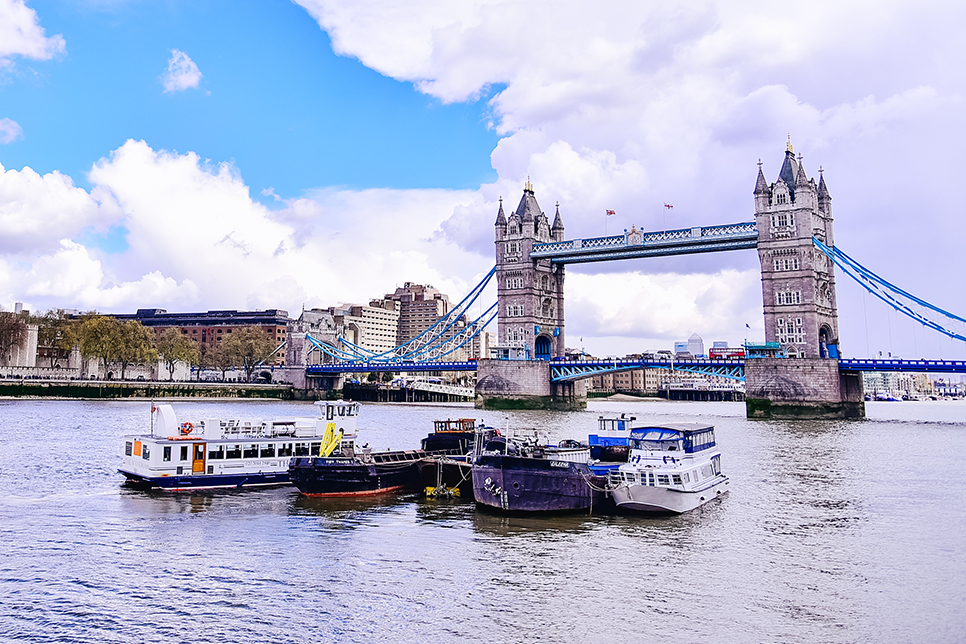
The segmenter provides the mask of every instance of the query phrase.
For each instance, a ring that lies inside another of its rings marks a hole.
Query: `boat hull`
[[[241,488],[246,487],[286,485],[290,483],[289,472],[233,474],[229,475],[171,476],[149,477],[123,470],[117,470],[126,477],[125,483],[132,487],[140,489],[151,489],[158,488],[171,491],[228,488]]]
[[[526,513],[533,512],[570,512],[583,511],[602,506],[605,500],[604,493],[591,488],[590,483],[604,481],[592,474],[586,464],[553,460],[501,455],[484,455],[473,467],[472,473],[474,498],[479,505],[501,511]]]
[[[434,495],[451,495],[453,490],[458,490],[458,496],[464,499],[473,500],[472,464],[467,460],[462,460],[458,457],[435,456],[422,459],[418,464],[421,487],[428,490],[432,489]]]
[[[312,458],[296,458],[291,461],[289,472],[291,481],[305,496],[363,496],[418,489],[419,480],[418,459],[386,463],[363,463],[352,459]]]
[[[728,477],[720,476],[695,490],[683,490],[672,488],[635,484],[618,486],[610,492],[618,510],[636,513],[655,514],[680,514],[694,509],[728,492]]]

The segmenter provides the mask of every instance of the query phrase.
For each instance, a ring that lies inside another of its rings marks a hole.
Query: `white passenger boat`
[[[609,485],[617,509],[648,513],[678,514],[694,509],[728,491],[728,478],[721,473],[720,452],[716,444],[713,426],[696,423],[682,423],[635,428],[630,431],[631,446],[628,462],[611,471]]]
[[[124,460],[119,470],[131,485],[147,488],[155,487],[173,490],[289,484],[289,462],[293,456],[327,456],[344,441],[354,440],[360,405],[354,402],[321,401],[316,403],[320,414],[316,417],[264,419],[257,418],[221,420],[207,419],[180,422],[171,404],[152,405],[150,434],[124,436]]]

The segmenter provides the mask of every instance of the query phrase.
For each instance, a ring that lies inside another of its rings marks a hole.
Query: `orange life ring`
[[[193,430],[193,426],[191,422],[186,422],[181,425],[180,430],[182,435],[190,434]]]

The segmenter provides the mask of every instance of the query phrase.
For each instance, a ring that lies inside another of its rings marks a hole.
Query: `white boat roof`
[[[670,423],[659,425],[651,425],[640,427],[634,427],[631,431],[631,437],[637,439],[660,440],[668,440],[678,436],[705,431],[713,430],[715,426],[704,423]]]

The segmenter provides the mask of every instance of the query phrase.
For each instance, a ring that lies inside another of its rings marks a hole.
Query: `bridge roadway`
[[[713,375],[736,380],[744,380],[744,359],[722,360],[698,359],[691,360],[648,359],[644,360],[603,360],[581,361],[553,360],[550,366],[552,382],[561,382],[578,380],[606,373],[647,368],[658,368],[671,369],[705,375]],[[416,372],[473,371],[477,369],[477,361],[431,362],[351,362],[306,366],[306,375],[331,375],[343,373],[396,372]],[[909,360],[839,359],[839,368],[843,371],[857,371],[925,373],[966,373],[966,361],[940,360]]]

